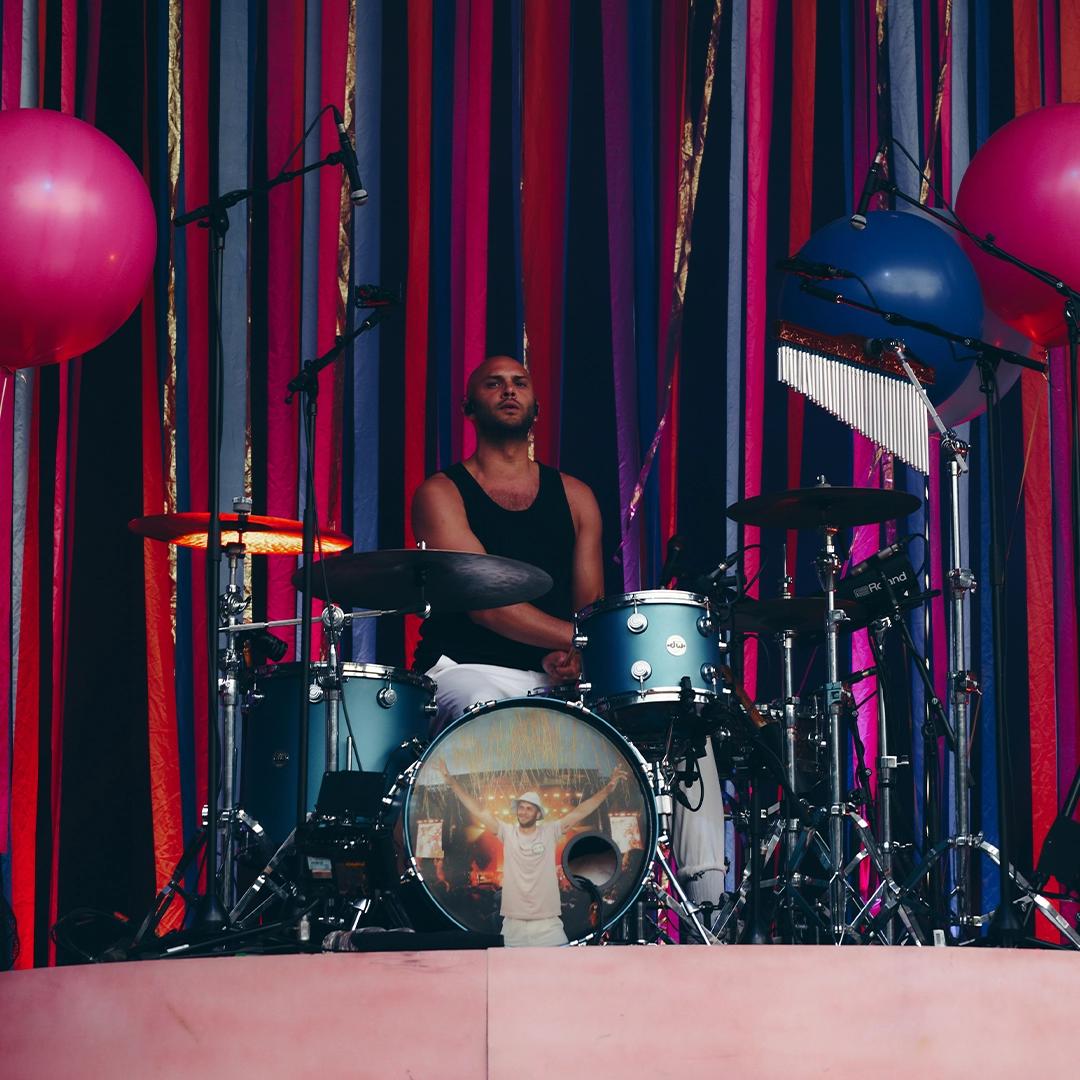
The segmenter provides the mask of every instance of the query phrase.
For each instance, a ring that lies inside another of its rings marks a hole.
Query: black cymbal
[[[747,597],[719,612],[721,628],[754,633],[777,633],[783,630],[791,630],[802,636],[811,636],[824,631],[826,604],[824,596],[759,599]],[[848,617],[838,624],[841,633],[867,626],[871,617],[863,605],[855,601],[838,599],[835,606]]]
[[[750,497],[727,507],[727,516],[741,523],[759,527],[798,528],[817,528],[828,526],[838,528],[882,522],[913,513],[922,504],[917,497],[908,493],[885,489],[822,485],[810,488],[796,489]]]
[[[499,607],[538,598],[552,589],[553,581],[546,572],[525,562],[481,553],[426,549],[392,549],[370,552],[351,552],[326,558],[313,564],[313,592],[316,597],[351,607],[385,610],[414,609],[426,602],[437,612],[456,612]],[[294,586],[301,588],[303,567],[292,576]]]

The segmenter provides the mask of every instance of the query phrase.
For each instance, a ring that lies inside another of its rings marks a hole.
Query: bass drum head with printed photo
[[[404,799],[400,837],[408,862],[431,901],[459,928],[500,934],[503,914],[514,915],[516,905],[546,913],[553,907],[570,942],[580,941],[616,922],[635,899],[646,877],[656,841],[656,810],[641,755],[605,721],[582,707],[553,699],[531,697],[486,704],[469,711],[439,734],[415,766]],[[584,885],[575,867],[590,865],[589,850],[608,851],[604,873],[591,875],[592,889]],[[516,801],[539,804],[540,816],[532,830],[521,831]],[[602,791],[601,801],[566,829],[561,820]],[[480,821],[447,781],[444,769],[484,818]],[[505,891],[509,911],[504,911],[504,876],[508,861],[517,868]],[[506,857],[505,844],[513,843],[525,854]],[[572,881],[564,870],[564,855],[569,857]],[[620,776],[613,789],[609,783],[618,769]]]

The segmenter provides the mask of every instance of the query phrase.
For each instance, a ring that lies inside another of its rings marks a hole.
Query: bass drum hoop
[[[384,800],[384,804],[391,806],[397,801],[394,796],[396,790],[404,791],[397,816],[402,832],[401,844],[406,868],[401,880],[414,879],[423,890],[428,901],[453,925],[466,932],[474,932],[474,928],[463,923],[441,904],[427,887],[411,842],[410,827],[410,811],[415,783],[421,769],[449,735],[470,721],[490,712],[523,705],[534,708],[547,708],[573,716],[596,728],[616,747],[623,751],[624,763],[630,770],[644,793],[643,850],[644,856],[635,881],[623,900],[615,907],[608,908],[597,930],[568,942],[572,945],[583,943],[612,926],[627,912],[638,898],[652,869],[659,832],[659,821],[645,759],[638,749],[607,720],[582,704],[536,695],[478,703],[448,725],[427,745],[419,757],[400,777]],[[387,830],[386,811],[380,819],[379,830]]]
[[[352,678],[372,679],[380,681],[387,680],[393,683],[412,685],[425,692],[430,698],[434,698],[436,690],[436,683],[426,676],[404,668],[382,665],[374,663],[343,661],[341,665],[341,677],[346,680]],[[291,674],[299,675],[303,669],[300,661],[290,661],[282,663],[262,665],[255,669],[255,678],[273,678],[276,672],[280,672],[282,677]],[[312,675],[320,675],[328,669],[327,661],[313,659],[311,663]]]
[[[683,702],[682,689],[677,686],[647,688],[643,691],[636,690],[594,698],[589,696],[588,701],[590,708],[601,711],[615,713],[632,706],[649,703],[670,704],[679,704]],[[694,689],[691,700],[694,705],[705,706],[718,700],[719,695]]]

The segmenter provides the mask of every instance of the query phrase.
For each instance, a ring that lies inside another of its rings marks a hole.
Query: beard
[[[514,419],[500,415],[497,411],[490,412],[478,408],[474,410],[472,417],[478,434],[483,434],[489,441],[502,442],[522,441],[527,439],[536,419],[537,411],[535,404],[532,410],[524,411]]]

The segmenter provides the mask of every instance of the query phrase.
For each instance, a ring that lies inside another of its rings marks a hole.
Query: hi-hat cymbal
[[[821,485],[812,487],[758,495],[736,502],[727,508],[726,515],[740,523],[762,527],[794,528],[847,527],[882,522],[913,513],[922,504],[917,497],[908,493],[885,489]]]
[[[727,615],[721,610],[720,621],[722,628],[751,633],[777,633],[787,629],[805,636],[824,631],[826,604],[824,596],[805,597],[759,599],[745,598],[730,606]],[[871,617],[862,604],[851,600],[838,599],[835,606],[848,617],[837,625],[841,632],[867,627]]]
[[[303,525],[299,521],[276,517],[247,515],[243,521],[237,514],[219,514],[221,526],[221,544],[243,543],[247,554],[272,554],[295,555],[303,552]],[[130,530],[144,537],[192,548],[207,548],[210,516],[206,511],[154,515],[133,519],[127,524]],[[351,548],[351,538],[337,531],[321,530],[321,543],[323,551],[336,552]]]
[[[312,567],[314,596],[347,606],[379,610],[403,610],[417,608],[426,602],[437,612],[455,612],[493,608],[538,598],[552,589],[553,581],[545,571],[522,561],[480,553],[430,549],[392,549],[379,551],[347,553],[318,561]],[[302,568],[295,572],[292,579],[294,586],[301,588]]]

